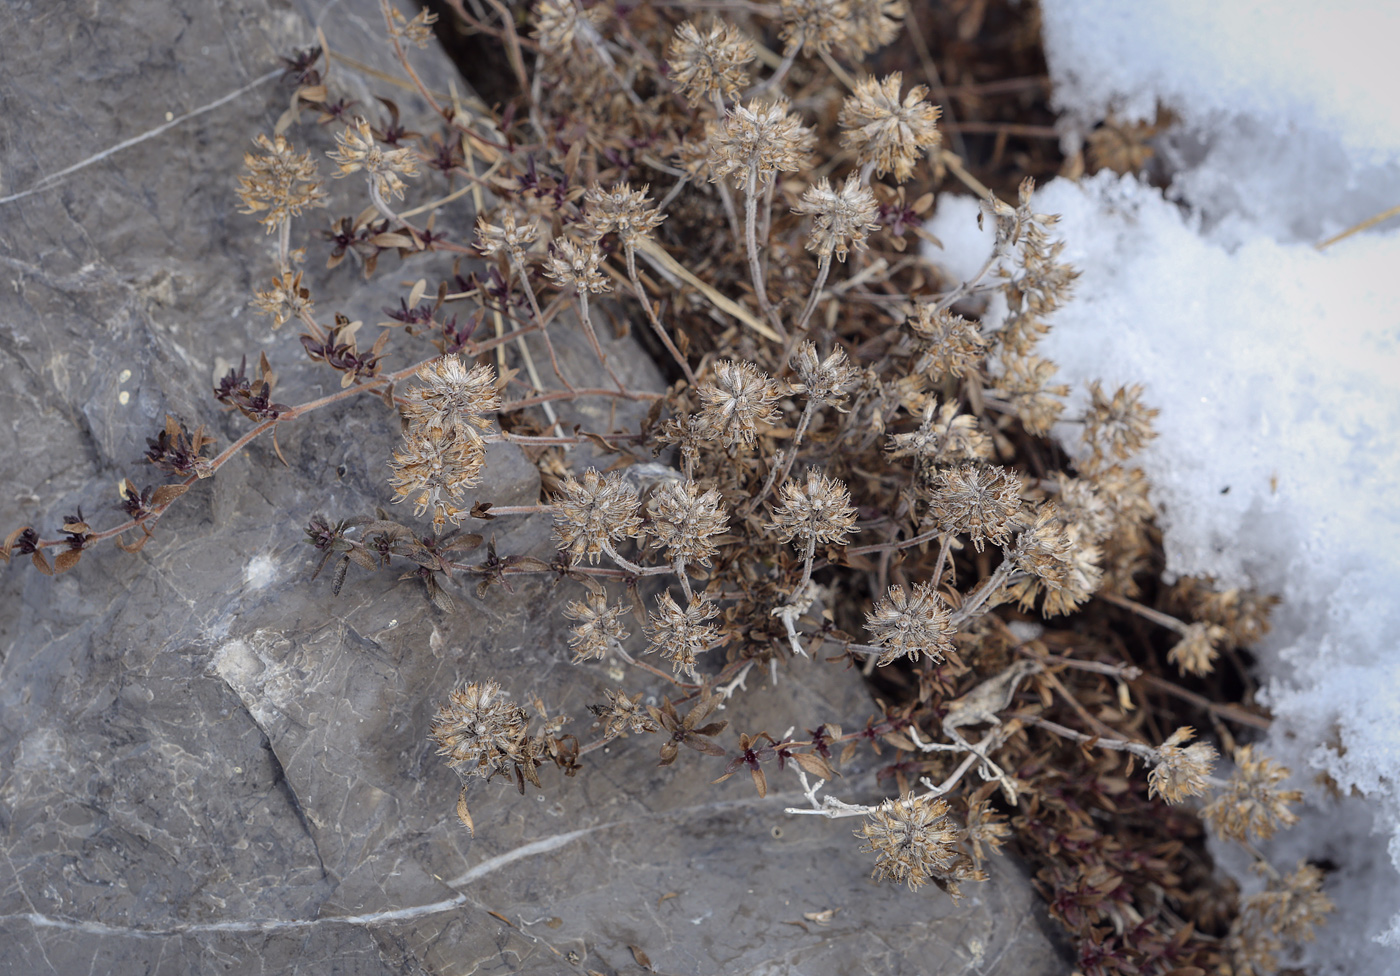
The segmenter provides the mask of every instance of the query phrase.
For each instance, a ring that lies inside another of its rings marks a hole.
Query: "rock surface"
[[[279,431],[286,468],[263,440],[179,501],[138,556],[100,546],[69,574],[47,579],[19,558],[0,575],[0,973],[636,973],[649,963],[663,973],[1060,973],[1064,962],[1040,925],[1045,913],[1019,868],[1006,860],[957,907],[933,888],[916,893],[872,884],[848,822],[798,821],[781,813],[795,784],[773,779],[778,796],[760,802],[745,778],[711,786],[719,763],[693,754],[658,770],[652,741],[621,740],[573,779],[547,774],[543,792],[520,796],[505,782],[473,783],[474,838],[451,815],[458,784],[425,738],[433,710],[458,680],[494,677],[522,701],[538,695],[586,728],[586,708],[623,677],[606,666],[572,667],[556,610],[568,593],[536,580],[481,600],[464,588],[451,615],[428,606],[417,583],[355,571],[340,598],[320,578],[299,529],[314,512],[342,518],[389,502],[384,465],[398,428],[380,402],[361,397]],[[265,350],[281,376],[278,399],[296,403],[334,390],[336,377],[307,363],[291,330],[274,333],[245,307],[250,288],[270,274],[269,242],[232,196],[243,152],[286,108],[276,57],[314,42],[309,5],[233,0],[211,5],[133,0],[97,5],[61,0],[4,6],[0,32],[12,42],[0,67],[0,260],[0,533],[31,523],[48,536],[79,504],[98,529],[116,523],[115,480],[159,481],[139,459],[167,412],[210,427],[222,447],[249,427],[238,414],[221,414],[207,392],[219,366]],[[798,661],[773,689],[757,674],[726,712],[735,732],[863,721],[871,706],[858,675]],[[383,50],[376,3],[324,4],[331,49],[396,75]],[[341,308],[372,323],[402,277],[393,261],[367,286],[348,263],[335,272],[307,271],[315,294],[345,296]],[[483,496],[501,505],[534,502],[539,476],[514,446],[493,447]],[[492,522],[501,552],[549,552],[547,518]],[[637,349],[620,343],[613,351],[640,384],[659,381]],[[432,50],[418,60],[428,84],[445,91],[452,68]],[[875,800],[873,777],[850,769],[846,796]],[[334,81],[366,104],[370,89],[341,63]],[[827,925],[803,921],[803,913],[839,909]],[[584,363],[577,337],[563,339],[570,360]]]

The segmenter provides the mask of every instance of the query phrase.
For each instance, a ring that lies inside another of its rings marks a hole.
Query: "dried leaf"
[[[177,484],[160,485],[151,495],[151,508],[162,508],[189,490],[189,485]]]
[[[815,753],[797,753],[792,755],[792,760],[803,770],[824,779],[831,779],[835,775],[834,771],[823,757]]]
[[[54,563],[55,574],[61,574],[71,569],[77,565],[83,555],[82,550],[74,550],[70,549],[59,553],[55,558]]]
[[[466,802],[466,787],[465,784],[459,794],[456,806],[456,813],[459,820],[469,831],[470,834],[474,836],[474,824]]]
[[[0,554],[7,562],[15,544],[18,540],[31,526],[21,526],[10,533],[5,539],[3,545],[0,545]]]

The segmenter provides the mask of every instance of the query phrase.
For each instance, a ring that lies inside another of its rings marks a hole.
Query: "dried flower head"
[[[698,385],[697,392],[703,406],[700,415],[702,429],[710,436],[720,438],[725,445],[752,444],[760,427],[771,426],[779,418],[775,405],[780,395],[778,385],[764,372],[748,362],[723,360],[714,364],[708,377]]]
[[[1268,839],[1280,826],[1290,827],[1299,819],[1288,806],[1302,800],[1302,792],[1297,790],[1282,790],[1277,787],[1291,775],[1291,771],[1264,756],[1255,757],[1254,746],[1243,746],[1234,753],[1237,769],[1227,788],[1215,797],[1202,811],[1202,815],[1222,837],[1243,842],[1248,840],[1251,833],[1259,839]]]
[[[867,236],[880,228],[878,202],[870,188],[861,183],[855,174],[847,177],[839,191],[833,190],[827,177],[821,177],[816,186],[809,188],[794,208],[793,213],[814,215],[813,224],[806,247],[824,257],[834,256],[843,263],[850,248],[864,250]]]
[[[1149,797],[1160,795],[1170,804],[1181,803],[1186,797],[1202,795],[1208,785],[1208,778],[1218,756],[1216,751],[1209,743],[1199,742],[1184,746],[1195,734],[1194,728],[1188,726],[1179,728],[1156,750],[1156,764],[1149,773]]]
[[[848,0],[849,13],[842,45],[854,62],[890,43],[897,38],[908,10],[903,0]]]
[[[942,533],[969,536],[978,552],[982,552],[986,541],[1002,546],[1015,526],[1015,521],[1021,509],[1021,480],[1016,474],[1000,467],[974,463],[940,469],[934,473],[930,485],[930,517]]]
[[[1149,440],[1156,436],[1151,423],[1160,411],[1145,406],[1141,401],[1143,387],[1137,384],[1121,387],[1110,398],[1104,395],[1100,382],[1094,381],[1089,384],[1091,402],[1084,417],[1084,439],[1097,459],[1126,459],[1137,451]]]
[[[873,644],[884,650],[876,662],[877,666],[884,666],[898,659],[907,657],[914,661],[926,656],[934,664],[940,663],[953,649],[952,638],[957,629],[949,624],[949,612],[943,598],[928,583],[915,583],[909,592],[900,584],[890,585],[886,594],[866,616],[866,626]]]
[[[298,154],[282,135],[272,139],[260,134],[254,141],[265,155],[245,154],[244,164],[249,173],[239,178],[237,193],[244,206],[240,213],[251,214],[266,211],[259,219],[269,233],[307,208],[325,206],[325,195],[317,171],[317,164],[309,153]]]
[[[524,758],[528,736],[528,717],[519,705],[511,701],[498,684],[490,681],[480,684],[470,683],[451,692],[448,703],[438,708],[429,733],[439,746],[438,754],[448,756],[448,765],[461,775],[487,778]]]
[[[676,674],[686,673],[693,681],[696,677],[696,655],[706,651],[719,640],[719,629],[706,622],[717,616],[718,608],[701,594],[694,595],[683,610],[666,590],[658,596],[656,610],[649,615],[649,625],[646,632],[649,639],[648,651],[658,653],[665,659],[671,661]]]
[[[573,285],[581,292],[598,293],[609,291],[611,286],[608,280],[599,270],[602,256],[596,242],[576,243],[560,236],[552,243],[550,256],[545,261],[545,273],[558,287],[563,288]]]
[[[837,405],[845,401],[849,390],[858,381],[860,373],[850,362],[844,350],[838,346],[825,358],[820,357],[815,343],[809,340],[801,342],[791,361],[792,366],[799,378],[799,382],[791,385],[796,392],[803,393],[813,402]]]
[[[643,692],[630,696],[623,689],[605,692],[606,704],[589,706],[603,726],[604,738],[615,738],[631,733],[650,733],[658,731],[660,727],[652,718],[642,703]]]
[[[372,189],[382,197],[402,197],[405,185],[400,176],[415,177],[418,173],[417,162],[411,149],[404,148],[385,149],[376,142],[369,123],[362,117],[357,117],[341,132],[336,135],[338,148],[328,153],[329,157],[338,164],[337,179],[363,170],[369,179]]]
[[[1224,641],[1231,646],[1244,647],[1252,646],[1265,636],[1270,628],[1269,616],[1273,608],[1279,601],[1279,597],[1239,588],[1216,590],[1210,580],[1183,578],[1178,585],[1182,598],[1191,609],[1192,615],[1203,621],[1220,626],[1225,632]],[[1095,477],[1102,480],[1104,474],[1096,472]]]
[[[649,208],[648,186],[644,185],[634,192],[628,183],[617,184],[607,191],[595,182],[584,194],[585,210],[584,231],[589,238],[595,241],[614,231],[625,245],[630,246],[643,239],[648,239],[665,218],[658,208]]]
[[[272,287],[266,291],[256,291],[250,304],[259,314],[272,317],[274,321],[273,328],[277,329],[286,322],[304,314],[310,315],[314,307],[309,290],[302,286],[302,272],[287,272],[272,279]]]
[[[743,66],[755,58],[753,42],[740,30],[722,22],[712,22],[703,32],[690,20],[677,27],[667,55],[672,80],[693,107],[702,101],[720,98],[732,99],[749,84],[749,77]]]
[[[968,803],[966,823],[963,832],[963,838],[971,848],[974,863],[980,868],[985,856],[981,845],[986,844],[991,853],[999,855],[1001,847],[1011,835],[1011,828],[1004,816],[994,811],[987,796],[983,796]]]
[[[570,645],[575,651],[574,664],[589,659],[601,659],[612,646],[618,645],[629,636],[620,620],[633,609],[625,604],[610,605],[606,593],[589,591],[584,602],[572,601],[565,608],[564,617],[579,622],[571,628]]]
[[[888,448],[891,458],[914,457],[927,462],[945,464],[992,457],[991,439],[981,430],[975,417],[967,414],[959,414],[957,401],[951,401],[939,407],[936,401],[930,400],[924,405],[921,424],[915,431],[892,435]]]
[[[1095,542],[1101,542],[1114,531],[1115,514],[1093,482],[1074,478],[1061,472],[1052,479],[1055,490],[1056,504],[1060,515],[1067,525],[1074,525],[1078,527],[1082,536]]]
[[[1026,525],[1005,553],[1018,569],[1030,577],[1010,589],[1025,610],[1033,606],[1037,597],[1043,595],[1042,613],[1046,616],[1068,613],[1076,609],[1097,590],[1102,580],[1102,571],[1098,564],[1100,556],[1099,548],[1081,537],[1075,528],[1064,524],[1053,502],[1044,502],[1031,518],[1021,516]]]
[[[842,147],[854,151],[863,166],[872,166],[878,176],[892,171],[897,182],[904,182],[912,176],[914,166],[925,152],[938,146],[941,138],[936,126],[941,110],[925,101],[927,87],[916,85],[900,100],[902,74],[896,72],[878,81],[871,77],[858,82],[852,95],[845,99],[838,122],[845,131],[842,137]]]
[[[735,105],[710,137],[712,182],[732,174],[736,187],[745,188],[752,178],[756,186],[766,185],[777,172],[793,172],[803,168],[815,140],[812,131],[801,124],[799,117],[789,111],[788,103],[781,99],[770,104]]]
[[[415,516],[420,517],[431,507],[435,526],[441,526],[448,520],[456,524],[470,513],[458,507],[465,491],[479,483],[485,460],[484,446],[479,439],[458,438],[451,430],[408,431],[388,462],[393,474],[389,480],[396,493],[395,504],[412,498],[415,506]]]
[[[1070,392],[1067,385],[1050,383],[1059,368],[1051,361],[1034,355],[1008,357],[1003,359],[1004,373],[997,379],[993,394],[1011,402],[1018,418],[1029,433],[1038,436],[1046,436],[1064,409],[1063,399]]]
[[[1110,169],[1119,174],[1140,173],[1156,152],[1148,141],[1159,132],[1158,125],[1144,121],[1122,122],[1110,114],[1103,124],[1088,135],[1086,139],[1087,154],[1092,169]]]
[[[649,529],[655,548],[666,548],[668,560],[709,566],[711,558],[718,551],[711,539],[727,530],[728,520],[720,493],[713,489],[702,491],[694,481],[666,482],[658,487],[648,504],[647,511],[651,521]]]
[[[426,48],[435,38],[431,27],[438,20],[437,15],[424,8],[410,20],[399,9],[389,8],[390,18],[389,33],[391,37],[399,38],[421,49]]]
[[[1143,523],[1153,518],[1157,512],[1149,498],[1150,484],[1140,468],[1125,469],[1120,465],[1112,465],[1102,468],[1096,468],[1089,474],[1089,480],[1095,486],[1096,494],[1107,504],[1117,528]],[[1208,617],[1202,611],[1199,616]]]
[[[848,0],[780,0],[780,17],[782,24],[779,35],[790,49],[807,54],[828,53],[832,47],[846,40],[851,14]]]
[[[845,484],[839,480],[826,477],[816,467],[809,467],[804,480],[790,479],[779,488],[779,503],[773,513],[773,521],[765,527],[775,532],[783,541],[798,540],[805,544],[818,543],[844,545],[855,526],[856,512]]]
[[[1329,897],[1321,891],[1323,872],[1316,866],[1300,861],[1295,871],[1283,877],[1271,880],[1267,890],[1246,898],[1241,913],[1255,916],[1259,928],[1294,942],[1311,942],[1315,937],[1314,928],[1325,920],[1326,916],[1335,910],[1335,906]]]
[[[604,475],[589,467],[580,482],[571,476],[560,486],[560,494],[555,503],[555,530],[560,539],[561,551],[568,552],[574,560],[585,555],[595,564],[606,547],[637,534],[642,522],[638,512],[640,503],[637,491],[616,472]]]
[[[499,214],[500,225],[494,225],[488,222],[482,217],[478,217],[476,226],[478,238],[475,246],[483,255],[490,256],[504,249],[515,261],[520,261],[529,247],[537,238],[537,227],[533,220],[524,226],[518,225],[516,213],[509,208],[502,208]]]
[[[958,857],[956,844],[959,831],[950,818],[948,804],[942,799],[914,796],[911,792],[897,800],[887,801],[868,815],[865,823],[854,834],[866,842],[861,852],[876,854],[876,865],[871,875],[876,879],[905,883],[913,890],[946,873]]]
[[[1187,626],[1186,631],[1168,653],[1168,660],[1182,672],[1202,676],[1210,673],[1219,654],[1218,648],[1227,638],[1227,632],[1219,626],[1202,622],[1196,622]]]
[[[403,414],[411,429],[418,431],[446,431],[458,438],[482,443],[480,431],[488,430],[493,422],[490,415],[501,407],[495,369],[489,365],[477,365],[469,368],[460,356],[450,355],[425,363],[415,374],[421,385],[411,386],[404,394]]]
[[[539,0],[534,9],[535,35],[543,52],[549,55],[567,54],[572,48],[576,34],[580,32],[595,32],[606,16],[607,10],[604,5],[596,5],[583,10],[574,0]]]
[[[919,357],[914,368],[919,372],[928,372],[935,377],[946,375],[961,377],[977,369],[986,355],[987,343],[976,324],[931,303],[920,303],[907,323],[912,331]]]

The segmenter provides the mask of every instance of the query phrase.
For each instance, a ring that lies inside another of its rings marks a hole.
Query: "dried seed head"
[[[574,664],[589,659],[600,659],[604,657],[608,649],[626,639],[628,635],[621,622],[623,616],[631,611],[632,607],[625,605],[610,605],[604,592],[588,592],[584,602],[572,601],[565,608],[564,617],[579,622],[571,628],[570,646],[575,650]]]
[[[1179,585],[1182,595],[1196,618],[1221,627],[1226,633],[1225,639],[1231,646],[1242,647],[1252,646],[1264,637],[1270,629],[1269,616],[1279,597],[1239,588],[1216,591],[1209,580],[1183,578]],[[1096,473],[1095,478],[1103,478],[1102,473]]]
[[[1114,458],[1121,460],[1128,458],[1156,436],[1151,423],[1160,411],[1145,406],[1141,401],[1143,387],[1137,384],[1118,388],[1111,398],[1104,395],[1100,382],[1094,381],[1089,384],[1091,401],[1084,418],[1084,439],[1096,459],[1104,461]]]
[[[605,692],[606,704],[599,706],[589,706],[603,726],[604,738],[617,738],[632,733],[650,733],[658,731],[660,727],[651,717],[642,703],[643,692],[630,696],[620,689]]]
[[[907,8],[903,0],[848,0],[849,18],[846,23],[846,31],[841,46],[848,51],[852,61],[856,61],[894,41],[900,32]]]
[[[552,243],[550,256],[546,258],[544,272],[558,287],[563,288],[573,285],[581,292],[598,293],[610,291],[611,286],[607,278],[599,272],[602,256],[596,242],[587,242],[581,245],[561,236]]]
[[[914,369],[919,372],[929,371],[934,378],[946,375],[961,377],[977,369],[986,355],[987,343],[976,324],[930,303],[921,303],[907,323],[913,333],[919,356]]]
[[[1073,478],[1059,471],[1054,478],[1056,504],[1060,515],[1067,525],[1076,525],[1084,538],[1100,543],[1113,533],[1115,515],[1092,481]]]
[[[1102,468],[1095,468],[1089,476],[1098,496],[1107,504],[1114,521],[1120,528],[1145,522],[1155,517],[1156,511],[1149,498],[1150,484],[1140,468],[1125,469],[1118,464]],[[1208,615],[1202,612],[1197,615],[1210,619]],[[1223,621],[1216,621],[1228,627]]]
[[[902,73],[896,72],[879,81],[869,78],[858,82],[853,94],[845,99],[838,122],[845,131],[842,137],[842,147],[854,151],[862,165],[871,164],[878,176],[892,171],[897,182],[904,182],[912,176],[914,166],[925,152],[940,145],[941,137],[936,126],[941,111],[924,100],[928,90],[923,86],[914,86],[901,101],[899,94],[902,82]]]
[[[300,317],[303,313],[309,315],[314,307],[309,290],[302,286],[302,272],[293,273],[289,271],[272,279],[272,287],[266,291],[254,291],[254,300],[249,303],[259,314],[272,317],[274,321],[273,328],[276,329],[289,320]]]
[[[488,681],[482,684],[472,683],[456,689],[450,695],[448,703],[439,707],[429,733],[439,746],[438,754],[448,756],[448,765],[463,776],[477,775],[485,778],[525,758],[528,738],[528,717],[519,705],[511,701],[497,683]]]
[[[537,237],[537,228],[533,220],[525,226],[518,226],[516,214],[510,208],[502,208],[499,214],[500,225],[494,225],[479,216],[476,225],[478,238],[475,247],[484,255],[490,256],[503,249],[517,261],[522,259],[525,252]]]
[[[805,192],[801,200],[793,209],[793,213],[814,215],[814,220],[806,247],[824,257],[835,256],[844,263],[849,249],[864,250],[867,236],[880,228],[878,202],[871,190],[852,175],[847,178],[839,191],[833,190],[826,176]]]
[[[994,196],[981,201],[978,222],[980,228],[984,219],[989,219],[993,222],[996,235],[995,249],[1003,252],[1029,238],[1032,247],[1037,248],[1048,244],[1048,228],[1058,222],[1059,216],[1032,212],[1031,205],[1034,188],[1034,178],[1026,177],[1018,187],[1018,204],[1014,207]]]
[[[790,479],[779,488],[779,503],[774,512],[774,521],[766,526],[785,541],[797,540],[804,545],[810,542],[827,544],[844,545],[855,524],[856,510],[851,504],[848,490],[842,481],[825,477],[815,466],[807,470],[805,480]]]
[[[603,4],[583,9],[573,0],[541,0],[535,5],[534,16],[536,28],[534,34],[543,52],[549,55],[567,54],[571,49],[578,31],[595,31],[606,16],[607,10]]]
[[[1098,547],[1083,539],[1075,528],[1064,524],[1053,502],[1044,502],[1030,519],[1023,515],[1025,526],[1005,555],[1030,578],[1012,587],[1011,594],[1018,599],[1023,609],[1032,607],[1037,597],[1043,595],[1042,613],[1047,616],[1069,613],[1089,598],[1102,582],[1102,571],[1098,564],[1100,556]]]
[[[862,852],[876,854],[876,865],[871,875],[876,879],[905,883],[913,891],[937,877],[941,877],[954,865],[959,853],[956,846],[959,831],[949,816],[948,804],[944,800],[913,796],[912,792],[897,800],[886,802],[867,815],[866,822],[854,834],[865,841]]]
[[[299,216],[304,208],[325,207],[325,196],[317,171],[317,164],[309,153],[297,154],[283,135],[270,139],[265,135],[258,135],[254,141],[265,155],[245,154],[243,162],[249,174],[239,177],[237,193],[244,206],[240,213],[251,214],[266,211],[259,219],[269,233],[291,218]]]
[[[1214,660],[1219,656],[1218,647],[1228,639],[1227,632],[1219,626],[1202,622],[1196,622],[1188,625],[1186,632],[1168,653],[1168,660],[1175,665],[1181,673],[1202,676],[1212,672]]]
[[[1179,728],[1157,749],[1156,764],[1149,773],[1149,797],[1161,794],[1169,804],[1181,803],[1186,797],[1202,795],[1208,785],[1207,781],[1218,755],[1215,749],[1207,743],[1199,742],[1182,746],[1194,736],[1194,729],[1188,726]]]
[[[420,517],[431,507],[435,526],[441,526],[448,520],[455,524],[470,514],[458,507],[465,491],[479,483],[485,460],[484,446],[479,439],[459,438],[448,429],[408,431],[388,463],[393,473],[389,481],[396,493],[395,503],[413,499],[416,517]]]
[[[1299,819],[1288,806],[1302,800],[1302,792],[1297,790],[1279,790],[1277,786],[1291,775],[1290,770],[1263,756],[1255,758],[1253,746],[1243,746],[1234,753],[1237,769],[1226,790],[1217,795],[1202,811],[1202,815],[1222,837],[1242,842],[1248,841],[1250,833],[1260,839],[1269,839],[1279,826],[1290,827]]]
[[[805,393],[811,402],[837,405],[845,401],[848,391],[859,380],[860,372],[850,364],[845,352],[838,346],[824,359],[820,357],[815,343],[809,340],[801,343],[790,362],[800,381],[792,386],[796,392]]]
[[[1088,135],[1086,139],[1087,156],[1092,169],[1110,169],[1119,174],[1140,173],[1156,152],[1148,141],[1160,131],[1156,124],[1144,121],[1120,122],[1111,113],[1103,124]]]
[[[690,20],[677,27],[668,54],[672,80],[684,95],[691,106],[718,97],[732,99],[749,84],[749,77],[743,66],[755,57],[754,46],[751,40],[735,27],[718,21],[711,23],[703,32]]]
[[[728,520],[719,491],[712,489],[702,492],[694,481],[664,483],[654,492],[647,509],[651,522],[649,529],[655,547],[667,549],[667,559],[709,566],[711,558],[718,551],[711,539],[727,530]]]
[[[702,595],[694,595],[685,609],[681,608],[666,590],[658,596],[656,609],[649,617],[649,625],[646,632],[649,639],[648,651],[658,653],[665,659],[672,662],[674,674],[686,673],[693,681],[696,677],[696,655],[706,651],[719,640],[719,630],[706,622],[718,615],[718,608]]]
[[[363,170],[373,186],[383,198],[402,197],[405,185],[400,176],[414,177],[418,175],[417,162],[411,150],[406,148],[384,149],[375,140],[369,123],[363,117],[356,117],[343,132],[336,134],[338,148],[328,153],[329,157],[338,164],[336,179]]]
[[[499,409],[501,404],[494,368],[488,365],[477,365],[470,368],[458,355],[449,355],[425,364],[415,374],[422,385],[410,387],[404,395],[403,413],[411,429],[417,431],[446,431],[458,438],[482,443],[480,432],[490,428],[492,420],[488,415]]]
[[[435,38],[431,27],[438,19],[436,14],[432,14],[425,7],[409,21],[401,11],[389,7],[391,22],[388,31],[391,37],[399,38],[421,49],[426,48]]]
[[[832,47],[847,41],[851,12],[847,0],[780,0],[780,18],[783,25],[778,36],[791,48],[795,48],[805,54],[828,53]]]
[[[938,470],[931,479],[929,516],[942,533],[969,536],[978,552],[982,552],[987,540],[997,545],[1003,545],[1015,527],[1015,521],[1021,509],[1021,481],[1017,475],[1001,467],[978,464],[967,464]]]
[[[897,659],[907,657],[916,662],[925,656],[934,664],[940,663],[953,650],[952,637],[957,631],[949,622],[949,612],[941,596],[928,583],[914,583],[910,592],[898,584],[889,587],[886,594],[866,616],[866,626],[873,644],[884,649],[876,662],[877,666],[885,666]]]
[[[963,839],[971,846],[974,863],[980,867],[984,859],[982,845],[986,844],[991,853],[999,854],[1001,847],[1011,835],[1011,828],[1003,816],[992,809],[989,800],[985,797],[968,803],[966,823],[963,833]]]
[[[1018,418],[1029,434],[1045,437],[1064,409],[1063,399],[1070,392],[1067,385],[1050,383],[1059,368],[1052,362],[1037,355],[1004,357],[1004,373],[996,382],[994,394],[1011,402]]]
[[[1259,930],[1295,943],[1314,941],[1314,928],[1324,922],[1326,916],[1336,909],[1329,897],[1321,891],[1323,873],[1318,867],[1300,861],[1295,871],[1284,877],[1271,880],[1266,891],[1251,895],[1243,901],[1241,914],[1245,929],[1254,928],[1259,935]]]
[[[643,185],[640,190],[633,191],[628,183],[617,184],[607,191],[595,183],[584,193],[585,209],[584,232],[589,239],[596,241],[608,233],[615,232],[623,243],[630,246],[643,239],[650,239],[653,231],[665,218],[658,208],[649,208],[648,186]]]
[[[771,426],[779,417],[774,406],[780,395],[778,386],[766,373],[747,362],[723,360],[714,364],[708,378],[698,385],[697,391],[703,406],[700,415],[701,426],[709,436],[720,438],[727,445],[754,443],[759,427]]]
[[[638,513],[640,503],[637,491],[616,472],[603,476],[595,468],[588,468],[580,482],[571,476],[560,486],[560,494],[555,503],[555,530],[561,542],[561,550],[569,553],[574,560],[586,555],[590,562],[596,563],[604,547],[636,535],[642,523]]]
[[[760,103],[734,106],[710,138],[712,182],[733,174],[736,187],[744,188],[752,174],[758,186],[767,185],[777,172],[793,172],[803,168],[815,141],[812,131],[802,125],[799,117],[791,113],[785,99],[770,104]]]
[[[888,448],[891,458],[912,457],[931,463],[945,464],[991,457],[992,453],[991,439],[979,428],[976,417],[958,413],[958,404],[953,400],[940,407],[931,399],[923,408],[922,422],[916,431],[892,435]]]

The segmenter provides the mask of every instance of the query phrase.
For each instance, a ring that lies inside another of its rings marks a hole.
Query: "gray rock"
[[[680,973],[1059,973],[1063,961],[1038,922],[1045,915],[1020,869],[1006,860],[958,906],[933,888],[916,893],[871,883],[848,822],[797,820],[780,812],[798,799],[787,777],[761,802],[743,777],[712,787],[720,763],[693,753],[660,770],[652,741],[617,741],[573,780],[547,774],[543,791],[520,796],[505,782],[473,783],[474,838],[452,816],[458,783],[425,738],[433,710],[459,679],[497,678],[521,701],[538,695],[586,728],[587,707],[621,679],[609,666],[572,667],[556,610],[571,592],[534,577],[481,599],[464,587],[450,616],[428,605],[418,584],[354,570],[344,593],[334,598],[299,530],[316,511],[343,518],[389,502],[384,463],[397,435],[396,421],[378,401],[362,397],[288,426],[278,434],[286,468],[263,439],[177,502],[139,555],[97,547],[70,574],[48,579],[18,559],[0,577],[0,973],[317,973],[640,972],[635,945],[658,971]],[[0,485],[0,532],[31,523],[48,535],[79,504],[97,528],[117,522],[115,480],[159,481],[139,458],[167,412],[210,427],[223,446],[249,427],[208,396],[216,365],[265,350],[281,376],[279,399],[294,403],[333,391],[337,377],[307,362],[291,330],[273,334],[245,308],[250,287],[270,274],[269,242],[232,196],[243,152],[286,108],[287,91],[270,78],[279,56],[315,40],[303,10],[267,0],[188,5],[146,0],[91,5],[62,0],[0,9],[0,34],[11,39],[0,76]],[[796,661],[774,689],[756,674],[726,712],[735,732],[861,722],[872,707],[856,674]],[[371,324],[401,276],[392,260],[369,286],[350,268],[307,272],[323,316],[340,307]],[[327,5],[331,47],[391,73],[373,1]],[[484,498],[501,505],[533,503],[539,475],[514,446],[493,446]],[[500,552],[550,552],[547,518],[494,521]],[[660,382],[635,346],[609,344],[638,383]],[[452,68],[433,51],[418,59],[429,85],[445,89]],[[580,338],[555,329],[569,364],[589,362]],[[873,778],[851,769],[850,798],[873,800]],[[839,908],[825,926],[801,917]],[[438,226],[470,227],[462,211]],[[337,84],[361,84],[339,64]]]

